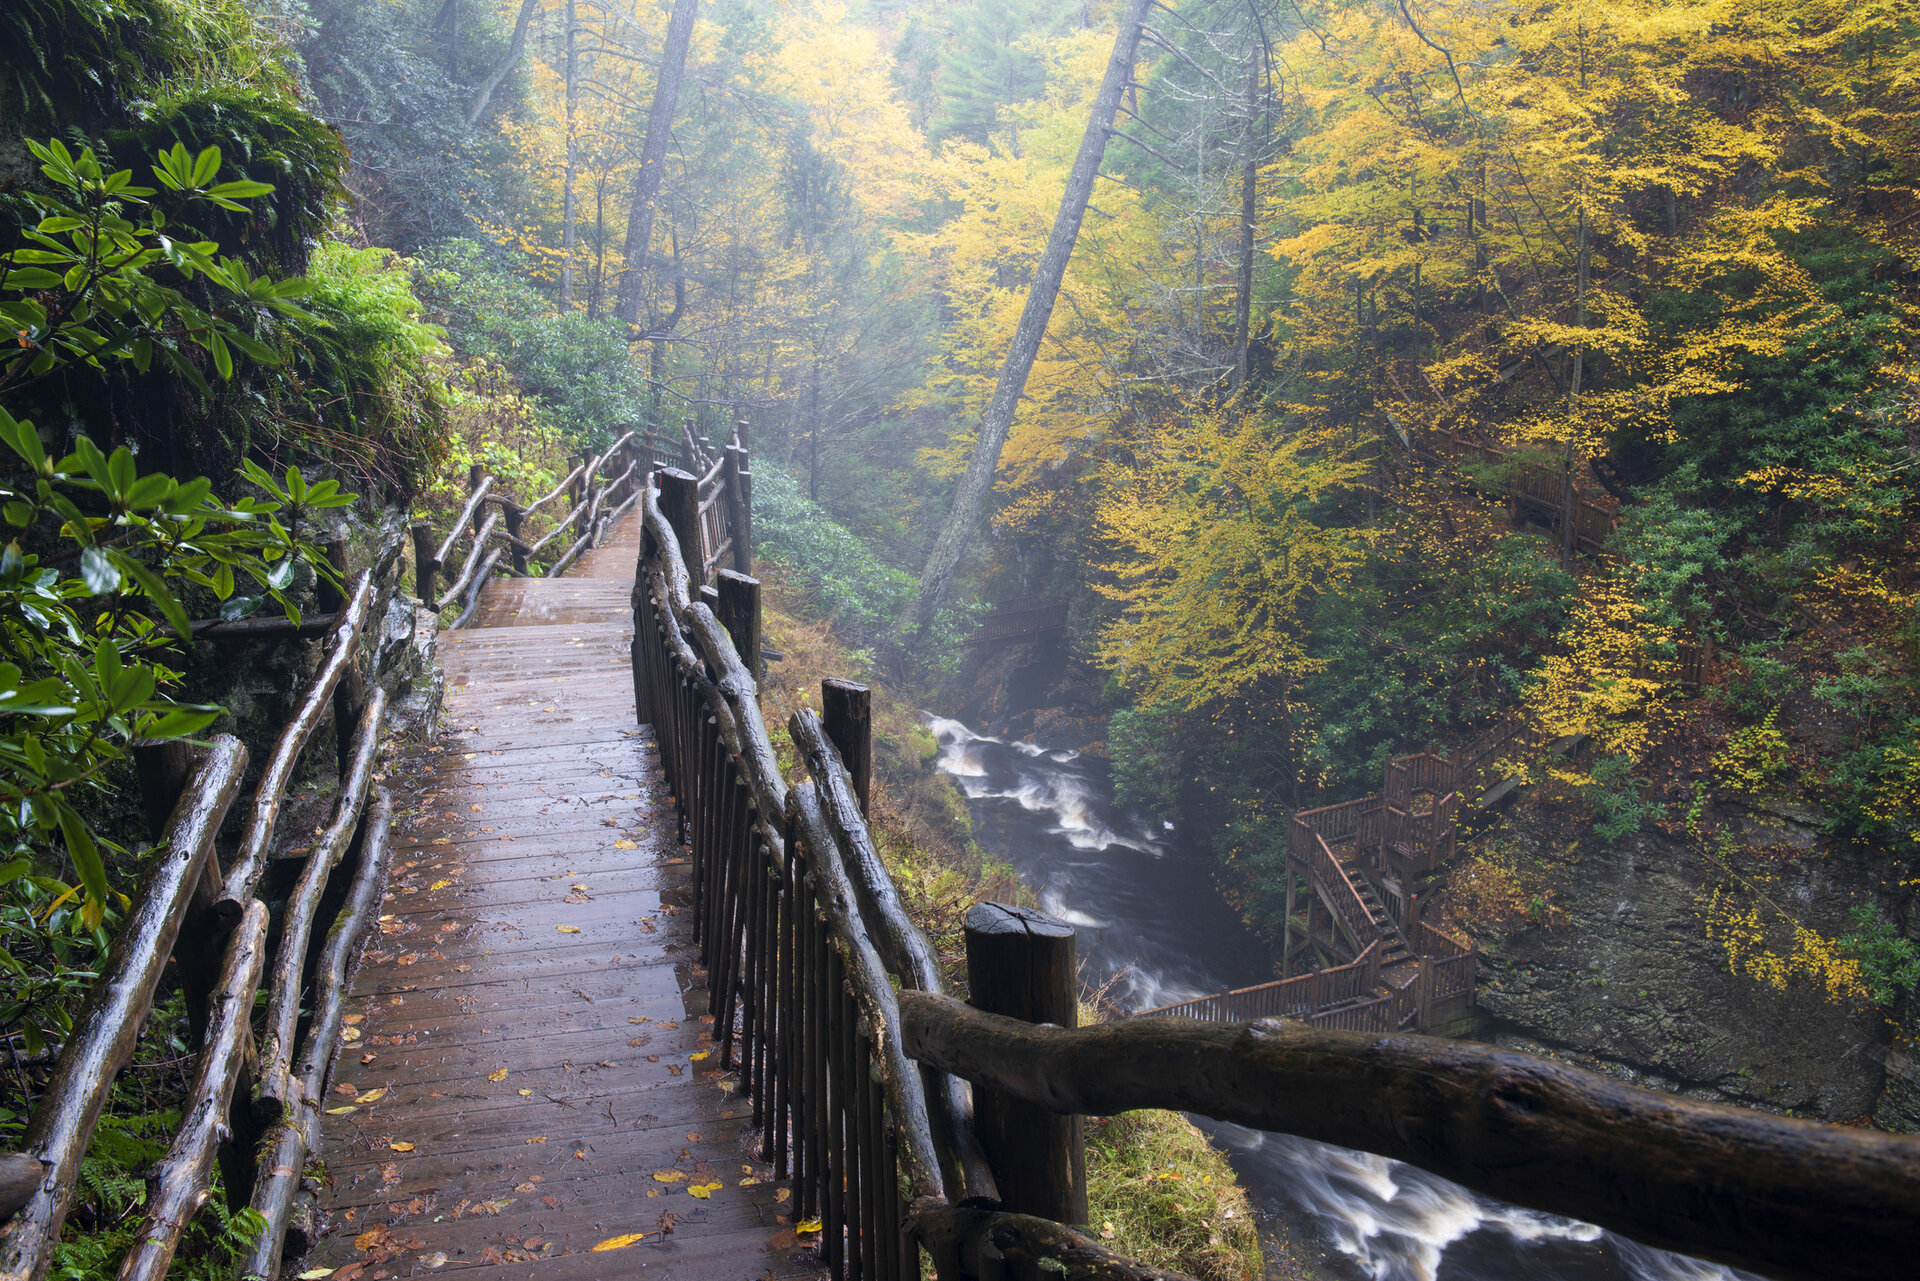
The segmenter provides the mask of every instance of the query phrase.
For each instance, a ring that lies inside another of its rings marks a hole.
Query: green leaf
[[[108,890],[106,870],[87,826],[75,811],[58,796],[45,798],[55,809],[59,825],[77,874],[88,895],[87,908],[90,912],[90,928],[97,928],[107,900]],[[83,911],[83,919],[88,919],[87,913]]]
[[[219,146],[210,145],[201,151],[194,161],[189,178],[190,184],[195,187],[204,187],[218,174],[222,157]],[[222,184],[226,186],[232,186],[241,184]]]
[[[293,557],[287,556],[272,565],[267,575],[268,585],[276,590],[285,590],[292,582],[295,567]]]
[[[96,547],[88,547],[81,553],[81,577],[90,592],[95,595],[107,595],[118,591],[122,582],[122,575],[106,552]]]
[[[119,563],[139,587],[142,592],[161,612],[175,632],[184,639],[191,637],[191,621],[175,595],[151,568],[131,557],[119,557]]]
[[[140,725],[140,736],[149,739],[168,739],[184,737],[199,732],[215,722],[221,714],[220,708],[179,705],[150,720],[143,720]]]
[[[6,288],[16,290],[38,290],[55,288],[62,285],[64,277],[57,273],[38,267],[16,267],[7,273],[4,284]]]
[[[263,601],[264,597],[243,595],[232,597],[224,601],[219,610],[219,617],[225,621],[235,621],[252,616],[259,608]],[[228,591],[232,591],[232,574],[231,567],[221,566],[227,577]]]

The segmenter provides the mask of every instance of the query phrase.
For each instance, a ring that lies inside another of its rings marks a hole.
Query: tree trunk
[[[475,124],[487,106],[494,92],[519,61],[524,50],[527,31],[532,15],[541,0],[523,0],[508,51],[483,80],[467,112],[466,123],[470,126]]]
[[[698,0],[674,0],[641,154],[641,166],[633,187],[624,252],[625,264],[620,281],[614,315],[630,326],[638,322],[644,283],[645,268],[670,135],[696,16]]]
[[[571,308],[574,284],[574,259],[576,244],[576,196],[575,191],[578,150],[577,143],[578,73],[577,20],[575,0],[567,0],[565,9],[566,121],[565,166],[563,190],[563,263],[558,305],[559,312],[565,315]]]
[[[1121,97],[1132,77],[1137,46],[1150,0],[1129,0],[1090,119],[994,392],[981,421],[969,464],[927,561],[916,598],[902,624],[901,639],[909,646],[917,644],[933,617],[964,554],[987,497],[1028,376],[1044,336],[1090,198]]]
[[[1246,153],[1242,161],[1241,210],[1235,315],[1234,362],[1231,385],[1236,392],[1246,384],[1249,374],[1249,360],[1253,256],[1255,247],[1256,189],[1259,149],[1256,131],[1258,110],[1257,98],[1259,62],[1251,59],[1247,77],[1246,106],[1248,112]]]
[[[1563,476],[1561,498],[1561,536],[1560,559],[1563,567],[1570,563],[1575,543],[1574,515],[1575,495],[1574,477],[1576,432],[1572,414],[1577,411],[1584,369],[1585,346],[1583,341],[1574,348],[1568,390],[1569,419],[1563,462]],[[1576,327],[1584,329],[1587,323],[1587,298],[1590,280],[1591,240],[1590,222],[1583,204],[1579,216],[1577,241]]]

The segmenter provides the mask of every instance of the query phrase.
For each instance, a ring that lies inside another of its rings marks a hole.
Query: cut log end
[[[39,1159],[26,1153],[0,1153],[0,1223],[9,1219],[30,1200],[44,1178],[45,1168]]]

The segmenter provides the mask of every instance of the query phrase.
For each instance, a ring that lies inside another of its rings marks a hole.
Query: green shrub
[[[1228,1162],[1183,1115],[1161,1111],[1139,1111],[1088,1120],[1085,1127],[1090,1228],[1111,1249],[1141,1263],[1182,1272],[1203,1281],[1250,1281],[1265,1274],[1258,1235],[1248,1200]]]
[[[1840,939],[1842,950],[1859,962],[1863,981],[1876,1004],[1887,1007],[1920,984],[1920,947],[1904,936],[1873,906],[1862,904],[1854,907],[1851,914],[1853,929]]]

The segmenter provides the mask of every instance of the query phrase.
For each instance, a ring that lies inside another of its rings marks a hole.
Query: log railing
[[[370,779],[386,706],[382,690],[368,691],[358,664],[373,594],[371,572],[362,572],[347,593],[322,591],[331,626],[324,654],[264,766],[224,873],[215,838],[241,793],[248,752],[236,738],[218,735],[195,763],[179,743],[135,750],[148,813],[169,814],[157,835],[160,846],[33,1111],[19,1152],[0,1159],[7,1174],[38,1170],[23,1201],[0,1233],[0,1281],[35,1281],[47,1272],[80,1170],[115,1077],[133,1054],[169,959],[176,960],[197,1043],[195,1069],[181,1122],[166,1156],[152,1168],[141,1227],[118,1272],[119,1281],[161,1281],[190,1222],[209,1197],[213,1162],[220,1160],[230,1204],[257,1208],[268,1223],[242,1276],[272,1277],[339,1031],[346,972],[377,911],[384,884],[390,800]],[[306,852],[305,869],[284,907],[275,954],[267,954],[267,909],[256,890],[275,843],[282,802],[298,765],[330,707],[344,729],[337,742],[341,778],[331,822]],[[330,876],[349,855],[355,871],[346,904],[332,914],[318,969],[305,964]],[[257,1045],[252,1020],[264,976],[268,1032]],[[301,1011],[319,1011],[296,1041]],[[287,1112],[293,1123],[268,1126]]]
[[[822,1221],[822,1251],[836,1278],[919,1276],[918,1244],[941,1279],[1055,1275],[1087,1281],[1163,1281],[1170,1275],[1116,1256],[1085,1235],[1017,1202],[1009,1152],[972,1124],[964,1078],[982,1109],[1020,1103],[1058,1117],[1164,1107],[1383,1153],[1526,1206],[1588,1219],[1646,1241],[1786,1279],[1898,1276],[1920,1239],[1920,1140],[1804,1122],[1637,1089],[1533,1056],[1398,1032],[1471,998],[1472,945],[1416,922],[1412,937],[1428,955],[1389,983],[1373,942],[1358,965],[1226,995],[1226,1011],[1243,1002],[1298,1008],[1297,993],[1314,982],[1345,1001],[1302,1022],[1201,1022],[1152,1016],[1076,1031],[1070,1013],[1042,1024],[976,1010],[941,993],[939,974],[873,850],[862,816],[866,762],[860,715],[835,700],[857,686],[823,688],[824,721],[803,710],[787,726],[805,778],[783,778],[736,638],[752,635],[758,584],[723,568],[709,589],[689,570],[712,555],[697,514],[697,476],[661,472],[659,495],[643,494],[642,546],[636,575],[633,666],[638,717],[652,723],[692,850],[696,926],[721,1055],[737,1072],[767,1159],[795,1184],[796,1214]],[[1036,1153],[1071,1205],[1072,1144]],[[988,1001],[973,926],[968,920],[969,969],[976,1002]],[[1048,951],[1050,973],[1072,976],[1071,929],[1059,929],[1070,945]],[[1015,935],[1041,936],[1052,923],[1030,912]],[[1300,823],[1313,849],[1339,870],[1318,833]]]
[[[579,556],[599,545],[607,530],[632,510],[643,480],[662,458],[683,456],[679,449],[669,450],[663,437],[649,429],[626,431],[598,455],[577,454],[574,468],[550,491],[525,505],[496,491],[501,481],[474,463],[467,474],[467,500],[436,545],[430,520],[412,522],[417,597],[437,612],[458,606],[462,609],[452,626],[463,626],[475,611],[484,586],[498,570],[516,577],[559,577]],[[535,517],[565,501],[569,511],[536,539],[528,540]],[[436,592],[442,572],[451,570],[444,589]]]

